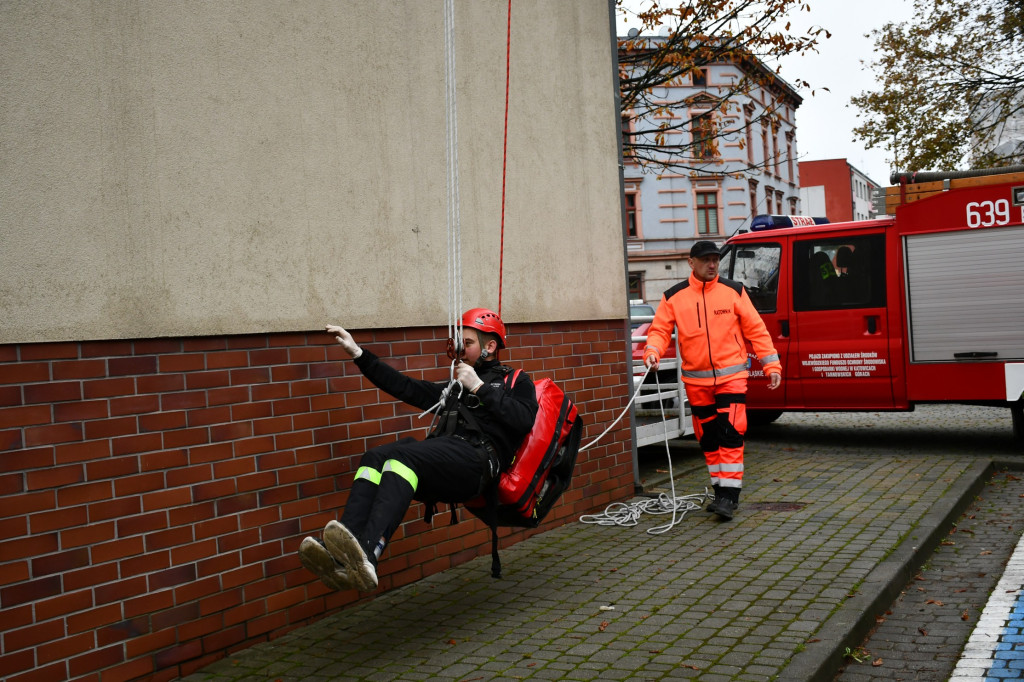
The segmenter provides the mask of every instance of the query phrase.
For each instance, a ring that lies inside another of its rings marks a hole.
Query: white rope
[[[455,368],[463,345],[461,317],[462,305],[461,234],[458,162],[457,110],[456,95],[454,24],[454,0],[444,0],[445,99],[446,105],[446,214],[448,267],[447,271],[448,311],[447,327],[448,337],[454,341],[456,358],[452,360],[448,386],[441,392],[440,400],[417,417],[421,418],[430,413],[434,413],[430,428],[432,429],[452,392],[457,385],[461,397],[462,385],[455,379]]]
[[[448,386],[443,389],[438,402],[417,416],[422,419],[427,413],[436,412],[430,426],[431,431],[441,411],[446,404],[452,390],[457,386],[459,391],[458,397],[461,397],[463,387],[461,383],[454,378],[454,371],[455,361],[453,361],[450,373],[450,380]]]
[[[678,497],[676,493],[672,461],[668,443],[668,431],[664,405],[659,399],[662,420],[664,427],[664,443],[669,472],[671,495],[661,493],[655,498],[648,498],[628,503],[612,503],[600,514],[582,515],[579,520],[583,523],[608,526],[613,525],[629,527],[636,526],[644,513],[655,515],[672,513],[672,519],[665,524],[648,529],[647,534],[660,534],[666,532],[682,521],[687,512],[699,510],[711,497],[706,487],[703,493]],[[581,450],[585,449],[593,445],[611,429],[624,415],[639,394],[645,378],[652,371],[648,367],[636,390],[623,412],[601,435]],[[656,390],[660,395],[661,389],[657,373],[655,373]]]
[[[583,447],[579,448],[579,452],[584,451],[596,444],[602,438],[622,419],[638,396],[643,386],[643,382],[652,370],[648,367],[645,372],[632,396],[620,415],[599,435],[592,441]]]
[[[447,216],[448,238],[448,284],[449,304],[448,327],[449,338],[453,339],[457,350],[462,348],[462,328],[461,324],[462,296],[460,199],[459,192],[457,107],[455,68],[456,64],[455,53],[454,0],[444,0],[444,30],[446,109]]]
[[[662,493],[656,498],[648,498],[630,503],[612,503],[600,514],[586,515],[580,516],[580,522],[597,525],[632,527],[638,525],[639,520],[645,513],[655,515],[672,513],[672,520],[661,526],[654,527],[647,530],[647,534],[662,534],[681,522],[687,512],[700,510],[709,496],[705,489],[705,493],[693,494],[680,497]]]

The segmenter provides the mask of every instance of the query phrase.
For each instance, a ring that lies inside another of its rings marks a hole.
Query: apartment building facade
[[[799,206],[799,182],[795,114],[802,100],[793,88],[773,74],[754,57],[742,61],[711,64],[653,91],[654,98],[683,105],[664,108],[652,117],[683,126],[665,132],[666,147],[692,142],[678,161],[687,168],[676,170],[642,164],[624,153],[624,198],[627,221],[627,250],[630,298],[657,303],[665,290],[689,275],[687,257],[692,243],[704,239],[720,242],[749,224],[754,214],[797,213]],[[657,126],[658,121],[623,116],[623,139]],[[755,69],[766,83],[737,95],[736,84]],[[714,141],[709,140],[709,130],[714,132]]]

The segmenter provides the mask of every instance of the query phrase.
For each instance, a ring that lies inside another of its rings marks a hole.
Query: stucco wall
[[[0,343],[257,333],[318,329],[328,320],[354,327],[402,327],[443,323],[448,315],[442,2],[319,1],[87,2],[11,0],[0,5]],[[561,3],[521,0],[513,4],[503,314],[509,322],[617,318],[626,314],[612,57],[607,0]],[[459,0],[455,8],[464,305],[498,306],[507,2]]]

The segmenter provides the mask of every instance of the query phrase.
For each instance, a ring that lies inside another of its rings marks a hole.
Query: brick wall
[[[233,651],[279,635],[359,599],[356,592],[332,593],[300,566],[295,551],[303,535],[317,533],[343,506],[359,456],[368,448],[406,435],[423,436],[427,420],[373,388],[325,333],[312,333],[0,346],[0,676],[10,681],[80,679],[169,679],[189,673]],[[586,422],[583,444],[589,443],[621,412],[628,399],[623,323],[604,322],[513,325],[503,361],[538,377],[551,376],[577,403]],[[421,506],[415,503],[381,561],[381,590],[400,586],[489,552],[489,530],[464,510],[454,527],[444,512],[428,527]],[[573,520],[580,514],[631,495],[633,477],[627,418],[595,446],[580,455],[573,483],[540,530]],[[442,328],[354,332],[357,340],[415,377],[440,380],[448,378]],[[501,531],[503,547],[538,531]]]

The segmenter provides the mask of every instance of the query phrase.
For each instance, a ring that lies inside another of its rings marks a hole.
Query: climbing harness
[[[687,512],[699,510],[705,501],[711,499],[706,487],[703,493],[677,497],[671,455],[668,444],[668,430],[666,425],[664,431],[664,441],[666,457],[668,464],[671,495],[661,493],[655,498],[647,498],[627,504],[618,502],[608,505],[603,513],[582,515],[579,519],[581,523],[610,526],[615,525],[630,527],[635,526],[644,513],[655,515],[672,513],[672,518],[668,523],[648,529],[647,534],[660,534],[666,532],[683,520]],[[620,416],[601,434],[593,441],[584,446],[581,451],[591,447],[613,427],[626,413],[641,391],[644,381],[652,369],[648,367],[638,385],[636,390]],[[664,405],[659,400],[662,423],[667,424]],[[654,374],[657,391],[661,391],[657,373]]]
[[[456,401],[461,397],[463,388],[461,383],[452,376],[447,386],[443,389],[438,402],[418,415],[419,419],[430,413],[434,413],[429,429],[432,432],[441,412],[447,404],[453,390],[457,390]],[[454,361],[452,367],[452,372],[454,372]]]

